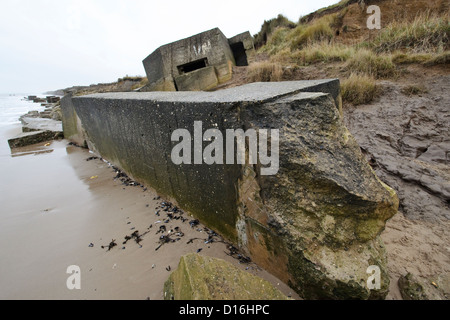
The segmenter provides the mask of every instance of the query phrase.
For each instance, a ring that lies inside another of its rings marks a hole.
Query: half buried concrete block
[[[237,268],[231,264],[223,260],[214,258],[201,256],[197,254],[189,254],[182,257],[177,270],[172,273],[164,286],[164,299],[167,300],[288,300],[288,298],[270,283],[263,279]]]

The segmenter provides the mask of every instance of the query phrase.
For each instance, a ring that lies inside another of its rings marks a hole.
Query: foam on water
[[[40,103],[34,103],[30,101],[25,100],[24,97],[29,95],[16,95],[0,94],[0,128],[3,129],[3,128],[11,125],[20,123],[19,118],[22,115],[32,110],[43,111],[46,107],[42,107]],[[41,94],[37,96],[42,96]]]

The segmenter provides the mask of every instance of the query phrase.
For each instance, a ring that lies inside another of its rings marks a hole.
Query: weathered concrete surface
[[[152,186],[161,194],[171,198],[206,224],[246,250],[253,260],[285,282],[289,282],[294,289],[306,298],[361,299],[382,298],[387,294],[389,279],[386,273],[385,249],[379,237],[387,220],[397,212],[398,200],[394,191],[379,181],[362,154],[359,147],[342,122],[338,79],[271,83],[257,83],[215,92],[167,92],[98,94],[73,98],[72,121],[77,117],[81,120],[90,148],[122,169],[136,180]],[[170,141],[174,129],[185,128],[193,135],[193,121],[203,121],[203,130],[214,128],[223,132],[227,129],[280,129],[280,171],[274,176],[259,176],[260,165],[175,165],[171,160],[171,151],[175,144]],[[381,290],[367,289],[367,267],[377,265],[381,270]],[[73,136],[85,134],[74,130]]]
[[[154,86],[162,80],[166,81],[189,72],[182,66],[197,61],[202,61],[205,63],[204,67],[213,66],[215,70],[219,82],[223,82],[231,79],[232,66],[235,64],[233,54],[229,45],[228,40],[218,28],[217,28],[171,43],[161,46],[146,58],[142,61],[149,81],[149,87]],[[197,90],[203,90],[202,86],[194,89]],[[158,85],[159,89],[165,86]],[[164,87],[170,88],[170,85]]]
[[[85,137],[85,133],[81,124],[81,121],[77,115],[74,108],[72,101],[72,94],[68,94],[61,99],[61,106],[62,122],[64,138],[69,140],[75,143],[80,146],[87,146],[87,142]]]
[[[19,118],[22,123],[22,129],[23,133],[18,135],[15,137],[8,140],[10,148],[21,147],[37,143],[55,139],[62,138],[63,136],[62,122],[44,118],[29,117],[23,116]]]
[[[254,57],[256,52],[255,50],[253,38],[250,33],[250,32],[247,31],[228,39],[228,41],[232,50],[239,46],[240,42],[242,45],[243,50],[244,48],[245,56],[241,58],[246,59],[247,63],[248,64],[254,61]],[[244,65],[246,64],[239,63],[240,57],[241,59],[239,52],[233,52],[235,59],[237,65]]]
[[[172,273],[164,286],[164,296],[165,300],[289,300],[280,291],[267,281],[237,268],[224,260],[192,254],[181,257],[177,270]]]
[[[62,122],[50,119],[40,118],[25,117],[21,117],[20,119],[22,123],[22,131],[24,132],[39,131],[51,131],[61,133],[63,132],[62,126]]]
[[[219,83],[216,74],[215,68],[211,66],[196,70],[176,77],[175,80],[176,85],[179,91],[190,91],[209,90],[215,88]]]

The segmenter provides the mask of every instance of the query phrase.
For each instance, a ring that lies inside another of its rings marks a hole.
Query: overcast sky
[[[217,27],[228,37],[248,30],[252,35],[258,32],[263,21],[276,17],[280,12],[296,23],[300,16],[337,2],[339,0],[259,0],[255,1],[233,0],[185,0],[177,1],[111,0],[0,0],[0,93],[36,93],[79,85],[87,85],[104,82],[112,82],[125,75],[146,75],[141,61],[159,46]]]

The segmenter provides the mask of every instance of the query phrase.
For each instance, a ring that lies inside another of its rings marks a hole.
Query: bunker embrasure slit
[[[208,66],[208,61],[207,57],[202,59],[197,60],[178,66],[177,67],[180,75],[186,73],[194,71],[199,69],[204,68]]]

